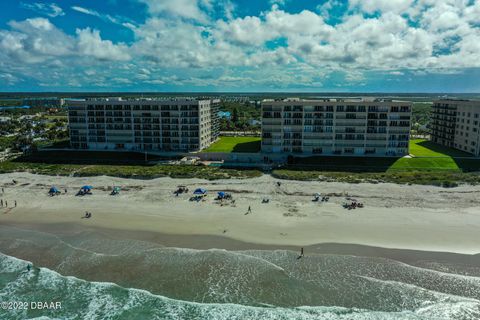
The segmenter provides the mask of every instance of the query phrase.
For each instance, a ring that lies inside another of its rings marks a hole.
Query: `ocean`
[[[98,270],[100,274],[115,274],[121,285],[110,282],[88,281],[72,276],[65,276],[51,269],[35,266],[28,271],[29,262],[0,253],[0,319],[196,319],[333,319],[403,319],[443,319],[480,320],[480,265],[466,267],[453,263],[441,263],[425,260],[412,265],[390,259],[329,254],[309,254],[297,260],[297,252],[286,250],[249,250],[243,251],[179,249],[154,247],[141,250],[136,248],[117,255],[86,253],[79,259],[72,254],[55,268],[65,274],[82,274],[78,268],[86,265],[87,275]],[[4,302],[34,302],[61,303],[61,308],[8,310]]]

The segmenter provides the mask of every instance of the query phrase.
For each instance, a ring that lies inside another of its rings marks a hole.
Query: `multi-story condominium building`
[[[431,140],[436,143],[470,153],[477,157],[480,156],[480,101],[462,100],[452,100],[446,99],[442,100],[434,101],[431,125]]]
[[[167,100],[145,99],[126,100],[119,98],[106,98],[103,99],[68,100],[70,141],[72,148],[104,150],[159,151],[168,151],[189,152],[202,150],[207,147],[218,138],[219,131],[218,114],[218,100],[171,99]]]
[[[262,102],[262,151],[269,153],[290,153],[336,155],[402,156],[408,153],[408,145],[410,132],[411,106],[410,102],[395,101],[383,99],[333,99],[311,100],[287,99],[278,101],[266,100]]]

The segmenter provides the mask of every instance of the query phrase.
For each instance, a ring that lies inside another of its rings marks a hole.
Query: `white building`
[[[206,148],[218,138],[218,100],[170,99],[166,100],[150,99],[138,99],[126,100],[119,98],[107,98],[103,99],[68,100],[70,137],[71,147],[81,149],[145,151],[172,151],[185,152],[198,151]]]
[[[286,99],[284,100],[265,100],[262,104],[262,151],[268,153],[281,153],[329,155],[346,155],[401,156],[408,154],[411,120],[411,102],[395,101],[383,99],[332,99],[314,100]]]

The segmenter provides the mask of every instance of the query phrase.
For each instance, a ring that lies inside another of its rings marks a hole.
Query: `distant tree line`
[[[256,131],[260,130],[260,125],[252,125],[249,121],[254,120],[260,121],[261,114],[261,110],[260,106],[257,106],[248,102],[243,103],[237,102],[222,102],[220,106],[220,111],[229,112],[231,116],[230,119],[224,118],[220,119],[220,131]]]
[[[433,104],[429,102],[414,102],[412,109],[412,134],[417,135],[425,135],[429,133],[429,128],[431,117],[432,108]]]

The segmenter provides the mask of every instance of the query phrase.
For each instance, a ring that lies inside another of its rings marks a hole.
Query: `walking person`
[[[251,210],[251,206],[249,206],[247,211],[245,215],[246,215],[252,212]]]
[[[5,201],[5,207],[8,207],[8,204],[6,200]]]
[[[0,207],[3,207],[3,199],[1,199],[0,202]]]
[[[18,201],[14,200],[14,207],[17,207],[17,202]]]
[[[298,259],[300,259],[304,257],[304,249],[302,246],[300,254],[297,258]]]

